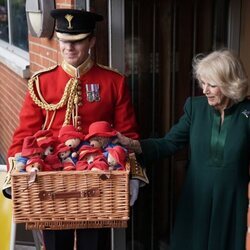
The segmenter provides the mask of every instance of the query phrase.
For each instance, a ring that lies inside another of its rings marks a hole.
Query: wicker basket
[[[41,172],[37,173],[35,182],[29,185],[30,174],[17,172],[12,173],[12,189],[13,209],[14,219],[16,223],[26,223],[26,229],[53,229],[53,230],[85,228],[126,227],[129,216],[129,194],[128,190],[129,176],[129,170],[124,171],[112,171],[108,172],[98,171],[71,171]]]

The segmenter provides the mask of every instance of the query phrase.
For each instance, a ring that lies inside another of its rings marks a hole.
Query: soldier
[[[63,60],[61,64],[38,73],[34,74],[28,83],[29,92],[26,97],[20,115],[20,124],[14,133],[13,140],[8,152],[9,157],[16,156],[21,151],[23,139],[34,134],[41,129],[50,129],[56,137],[62,126],[72,124],[81,132],[86,135],[90,124],[100,120],[104,120],[112,124],[113,128],[118,131],[133,139],[139,139],[138,130],[129,92],[124,76],[108,68],[95,63],[91,58],[89,52],[95,45],[96,39],[94,32],[96,22],[103,21],[103,16],[82,10],[64,9],[56,9],[51,12],[52,17],[56,19],[56,26],[55,30]],[[74,230],[60,230],[56,231],[45,230],[44,235],[46,250],[58,249],[63,250],[68,250],[73,249],[74,239]],[[77,230],[77,249],[97,250],[98,229],[84,229],[82,230]],[[131,184],[131,190],[133,201],[138,194],[138,185]],[[143,171],[131,171],[135,174],[133,180],[137,179],[144,180]]]

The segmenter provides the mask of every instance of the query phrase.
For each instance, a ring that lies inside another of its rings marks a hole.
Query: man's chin
[[[68,58],[64,60],[66,61],[66,62],[71,65],[75,67],[79,66],[77,65],[77,61],[76,60],[72,58],[73,59]]]

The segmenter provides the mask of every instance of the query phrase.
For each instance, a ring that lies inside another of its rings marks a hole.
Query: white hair
[[[239,102],[243,100],[247,96],[248,88],[248,80],[243,65],[239,59],[230,51],[225,49],[212,52],[206,56],[200,54],[196,56],[193,60],[193,72],[194,76],[198,81],[201,87],[201,78],[205,78],[207,80],[220,88],[223,94],[235,102]]]

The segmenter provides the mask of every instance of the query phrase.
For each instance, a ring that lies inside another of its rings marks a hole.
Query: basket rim
[[[114,175],[112,174],[118,175],[129,174],[130,172],[130,170],[105,170],[107,171],[101,170],[94,170],[96,171],[88,170],[81,171],[77,170],[73,170],[75,171],[41,171],[37,172],[37,175],[42,175],[40,176],[47,175],[73,175],[71,174],[82,175],[87,174],[100,175],[104,174],[109,175],[109,174]],[[11,176],[21,176],[19,175],[27,176],[31,174],[27,172],[20,172],[16,170],[14,170],[11,174]]]

